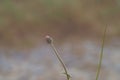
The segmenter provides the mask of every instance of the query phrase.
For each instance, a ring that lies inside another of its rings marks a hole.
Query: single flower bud
[[[54,41],[53,40],[52,37],[51,37],[47,35],[45,38],[47,43],[50,44]]]

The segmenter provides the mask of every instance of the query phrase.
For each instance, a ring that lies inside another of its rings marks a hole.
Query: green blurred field
[[[45,36],[50,35],[54,40],[56,46],[72,77],[72,80],[95,80],[95,76],[99,57],[99,53],[101,48],[101,40],[103,36],[103,32],[105,27],[107,26],[107,32],[105,41],[104,56],[102,64],[101,72],[100,77],[101,80],[120,80],[120,75],[119,77],[120,71],[120,0],[0,0],[0,80],[67,80],[63,73],[64,72],[61,66],[54,55],[53,56],[53,51],[47,43],[46,45]]]
[[[47,34],[53,35],[54,36],[61,40],[61,41],[72,36],[78,36],[82,38],[86,37],[91,38],[98,38],[102,35],[101,33],[103,30],[105,26],[109,26],[109,30],[108,35],[109,37],[114,36],[118,36],[119,38],[120,32],[120,1],[118,0],[33,0],[1,0],[0,3],[0,45],[3,46],[9,47],[26,46],[33,46],[33,44],[41,40]]]

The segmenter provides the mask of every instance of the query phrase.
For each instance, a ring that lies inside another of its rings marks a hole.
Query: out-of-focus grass
[[[24,45],[22,44],[26,45],[39,41],[38,39],[40,39],[39,37],[45,35],[43,34],[49,33],[59,37],[63,36],[62,37],[62,38],[71,36],[72,35],[88,36],[92,35],[96,37],[96,35],[99,36],[101,31],[104,26],[103,22],[111,25],[110,27],[112,31],[108,35],[118,34],[120,33],[118,27],[119,29],[119,21],[120,17],[119,13],[120,13],[119,9],[120,7],[117,0],[112,1],[112,0],[101,1],[97,0],[90,0],[92,1],[86,0],[39,0],[24,0],[20,1],[14,0],[3,0],[1,1],[0,2],[0,36],[1,38],[0,43],[4,45],[17,46]]]
[[[105,41],[107,29],[107,27],[106,25],[103,36],[102,41],[101,49],[100,56],[98,64],[97,74],[96,75],[96,79],[94,80],[98,80],[99,79],[101,67],[103,58],[103,54],[105,45]]]

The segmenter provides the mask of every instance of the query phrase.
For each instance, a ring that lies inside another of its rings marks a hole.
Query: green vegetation
[[[96,77],[96,80],[98,80],[100,73],[101,66],[103,57],[103,53],[105,42],[106,33],[107,29],[107,27],[106,25],[104,32],[102,40],[102,44],[101,48],[100,57],[99,61],[98,66]]]
[[[46,40],[49,45],[50,43],[50,45],[53,50],[55,54],[62,66],[65,72],[65,73],[67,80],[70,80],[70,75],[69,75],[66,67],[64,63],[57,50],[55,46],[54,45],[53,40],[50,36],[46,36]],[[96,77],[96,79],[94,80],[98,80],[100,73],[102,63],[103,55],[104,48],[105,42],[105,40],[107,28],[106,26],[105,28],[102,40],[102,44],[101,48],[100,57],[99,61],[98,66]]]
[[[56,48],[54,45],[53,40],[50,36],[46,36],[46,40],[49,45],[50,43],[50,45],[54,51],[55,54],[62,66],[65,72],[64,74],[66,75],[67,80],[70,80],[70,76],[71,77],[68,73],[67,68],[64,63]]]
[[[1,37],[0,43],[3,47],[2,43],[5,43],[6,46],[14,47],[15,46],[29,45],[29,44],[34,43],[40,40],[36,40],[39,36],[43,36],[43,33],[48,33],[55,34],[55,36],[62,36],[64,37],[74,35],[86,36],[87,35],[93,37],[100,35],[101,35],[100,29],[101,31],[104,25],[105,27],[104,23],[106,23],[110,25],[111,33],[108,33],[109,36],[119,35],[119,25],[120,27],[119,21],[120,7],[118,3],[120,1],[116,0],[112,1],[113,0],[107,1],[109,0],[104,1],[96,0],[90,0],[92,1],[86,0],[40,0],[33,0],[35,1],[29,0],[18,1],[12,0],[4,0],[0,1],[0,35],[4,37]],[[30,38],[34,38],[35,42],[32,42],[34,41]],[[26,45],[26,41],[30,42],[28,45],[28,42]]]

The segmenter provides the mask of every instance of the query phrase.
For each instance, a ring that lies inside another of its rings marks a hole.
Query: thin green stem
[[[70,80],[70,75],[69,75],[66,67],[61,57],[58,52],[53,43],[50,44],[52,48],[53,49],[56,56],[60,62],[65,72],[65,74],[67,78],[67,80]]]
[[[105,44],[105,40],[107,28],[107,27],[106,25],[104,32],[102,40],[101,50],[100,55],[99,64],[98,62],[98,67],[96,77],[96,79],[94,80],[98,80],[101,68],[102,61],[103,57],[104,46]]]
[[[66,67],[63,61],[56,48],[53,43],[53,39],[49,36],[46,36],[46,40],[49,45],[50,43],[50,45],[52,48],[55,54],[62,66],[65,72],[64,74],[66,75],[67,80],[70,80],[70,75],[69,75]]]

